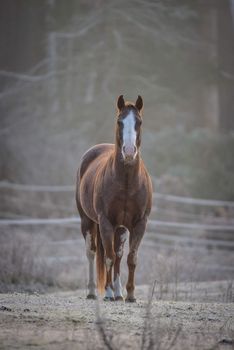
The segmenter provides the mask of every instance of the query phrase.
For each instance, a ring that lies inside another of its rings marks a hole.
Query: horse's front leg
[[[127,296],[126,301],[131,302],[135,302],[136,300],[134,295],[135,285],[135,270],[137,262],[137,252],[145,231],[147,220],[148,219],[144,218],[142,220],[137,223],[135,227],[130,231],[129,250],[127,261],[129,271],[127,284],[126,286],[127,292]]]
[[[114,296],[112,280],[112,268],[115,262],[114,241],[114,229],[112,225],[108,219],[103,215],[102,214],[99,218],[99,225],[102,242],[104,248],[105,254],[106,275],[106,279],[105,294],[104,300],[112,301],[115,300]]]
[[[116,229],[115,233],[114,242],[114,248],[116,256],[115,260],[114,269],[114,292],[115,300],[123,300],[122,287],[120,273],[120,265],[123,254],[124,245],[127,238],[127,235],[128,231],[125,227],[121,226],[120,226]]]

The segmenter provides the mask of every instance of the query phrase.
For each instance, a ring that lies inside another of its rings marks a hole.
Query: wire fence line
[[[37,192],[71,192],[75,191],[75,186],[65,186],[43,185],[30,185],[22,184],[12,183],[5,181],[1,181],[0,184],[0,188],[4,188],[9,189],[22,191]]]
[[[234,250],[234,242],[231,242],[223,240],[214,240],[216,239],[208,240],[205,238],[184,238],[170,234],[150,232],[146,235],[148,235],[148,240],[144,240],[143,245],[148,248],[154,247],[154,243],[152,246],[152,241],[156,243],[158,247],[167,247],[168,249],[168,244],[172,243],[181,247],[179,248],[186,247],[184,246],[194,249],[195,247],[200,249],[199,251],[208,247],[224,250]],[[79,239],[65,239],[53,241],[49,240],[45,242],[40,240],[28,241],[25,244],[26,247],[30,246],[34,247],[46,245],[47,249],[49,247],[51,248],[56,247],[56,255],[50,256],[52,255],[47,256],[48,253],[41,257],[48,259],[53,258],[59,260],[63,258],[59,249],[60,248],[72,249],[77,245],[83,244],[84,239],[81,235]],[[1,243],[1,246],[7,248],[13,244],[8,242],[9,243]],[[234,266],[226,266],[226,269],[234,271]],[[70,257],[74,257],[74,255],[69,255]],[[80,257],[76,257],[80,259]]]
[[[230,207],[234,208],[234,202],[228,201],[215,200],[203,199],[199,199],[190,197],[186,197],[171,195],[162,194],[158,193],[154,193],[153,196],[153,198],[163,199],[164,200],[177,203],[189,204],[205,206],[217,206],[222,207],[220,206]]]
[[[150,226],[155,227],[157,226],[162,227],[185,229],[203,230],[222,231],[234,231],[234,225],[221,225],[203,224],[193,223],[173,222],[169,222],[157,220],[149,220],[148,222]]]
[[[0,220],[0,226],[20,225],[57,225],[73,223],[81,223],[80,218],[76,217],[70,217],[66,218],[40,218],[20,219],[4,219]]]
[[[161,227],[172,228],[184,229],[199,230],[223,231],[232,232],[234,231],[234,225],[217,225],[201,224],[193,223],[173,222],[169,222],[157,220],[149,220],[148,223],[151,228]],[[0,220],[0,226],[21,225],[56,225],[76,223],[80,223],[81,221],[79,217],[68,217],[64,218],[41,218],[19,219],[4,219]]]
[[[198,214],[194,213],[189,213],[185,211],[176,209],[168,209],[162,206],[158,205],[152,207],[151,213],[159,216],[165,218],[163,219],[168,218],[171,220],[171,218],[178,218],[179,220],[196,221],[201,221],[214,224],[233,223],[234,225],[234,218],[230,218],[222,217],[217,217],[210,215],[208,215],[205,213]]]
[[[183,240],[177,234],[176,236],[159,232],[158,233],[152,232],[148,232],[147,235],[148,239],[143,241],[143,245],[154,249],[154,245],[152,245],[152,241],[156,242],[158,247],[168,248],[168,243],[172,242],[177,244],[179,243],[180,248],[186,245],[186,248],[194,249],[195,246],[199,246],[199,252],[202,249],[206,249],[206,246],[211,246],[217,248],[219,247],[233,250],[234,246],[233,241],[229,246],[229,242],[224,240],[206,240],[206,238],[195,238]],[[81,234],[80,237],[75,239],[63,239],[52,241],[54,240],[47,240],[46,242],[39,239],[40,240],[27,241],[24,246],[38,246],[43,247],[44,244],[48,247],[54,246],[59,248],[59,246],[63,247],[65,246],[69,246],[72,248],[78,244],[83,244],[84,239]],[[8,242],[6,243],[1,243],[1,247],[9,247],[13,244]],[[60,254],[57,249],[58,256],[56,257],[60,259]],[[234,270],[234,266],[230,268]]]
[[[152,239],[161,241],[167,244],[171,242],[188,245],[197,246],[208,246],[216,248],[233,250],[234,244],[229,235],[234,232],[234,224],[231,222],[201,223],[201,217],[198,215],[193,215],[192,219],[196,222],[181,222],[181,218],[177,221],[166,221],[152,219],[148,221],[148,231],[149,235]],[[0,219],[0,227],[17,226],[40,226],[40,225],[68,227],[75,228],[81,221],[78,216],[68,216],[70,217],[32,218]],[[192,205],[198,205],[212,207],[218,207],[234,208],[234,202],[200,199],[170,195],[159,193],[154,193],[152,198],[156,201],[155,206],[155,210],[159,209],[161,204],[178,203]],[[75,186],[57,186],[49,185],[43,186],[12,183],[5,181],[0,181],[0,189],[7,189],[15,191],[50,193],[75,193]],[[208,238],[200,235],[206,232],[218,233],[218,238]],[[54,245],[61,244],[69,244],[65,240],[59,243],[53,242]],[[227,239],[223,239],[223,235],[224,233],[228,234]],[[190,214],[187,213],[186,219]],[[158,199],[160,203],[156,203]],[[165,208],[161,209],[165,211]],[[193,237],[190,235],[196,235]]]
[[[171,202],[178,203],[197,205],[206,206],[217,206],[221,207],[223,206],[227,207],[234,208],[234,202],[230,201],[203,199],[188,197],[171,195],[167,194],[157,193],[153,193],[153,199],[160,199]],[[75,185],[58,186],[50,185],[31,185],[23,184],[11,183],[7,181],[0,181],[0,188],[15,190],[35,192],[75,192]]]

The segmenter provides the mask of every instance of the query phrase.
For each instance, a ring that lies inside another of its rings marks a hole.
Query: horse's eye
[[[137,119],[136,124],[137,127],[140,127],[142,123],[143,122],[139,119]]]

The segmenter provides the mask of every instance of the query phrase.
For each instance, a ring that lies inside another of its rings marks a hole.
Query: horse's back
[[[88,168],[91,164],[93,162],[99,158],[109,155],[114,149],[114,144],[110,144],[104,143],[103,144],[99,144],[92,147],[87,151],[86,151],[81,160],[80,169],[79,167],[78,175],[80,179],[81,179]]]

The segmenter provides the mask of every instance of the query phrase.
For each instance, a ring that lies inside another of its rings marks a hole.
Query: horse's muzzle
[[[137,150],[136,146],[132,145],[126,145],[128,146],[123,146],[122,149],[122,153],[124,160],[126,163],[131,162],[134,160],[137,154]]]

